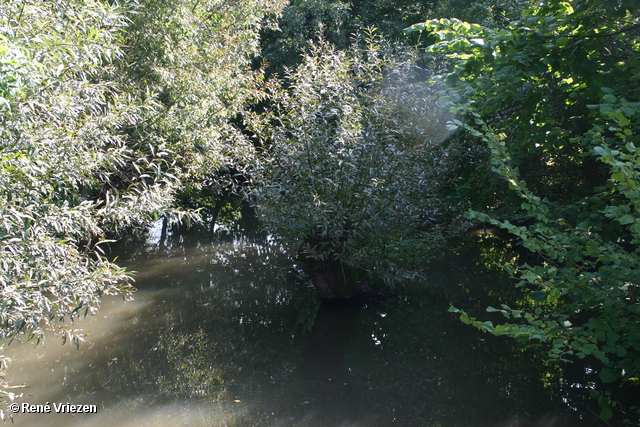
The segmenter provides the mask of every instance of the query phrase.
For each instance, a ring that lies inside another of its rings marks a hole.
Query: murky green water
[[[195,230],[162,234],[160,225],[140,239],[129,239],[118,251],[121,264],[138,272],[135,299],[126,303],[117,298],[108,298],[97,316],[80,321],[89,342],[82,344],[79,351],[51,336],[45,347],[34,348],[30,343],[9,346],[7,354],[14,359],[6,380],[29,385],[19,402],[44,405],[48,402],[96,405],[97,414],[18,414],[13,417],[16,426],[389,426],[566,426],[593,425],[594,421],[573,408],[560,387],[544,386],[543,377],[552,378],[556,371],[545,366],[539,352],[516,345],[513,341],[484,335],[463,324],[447,310],[451,303],[481,311],[490,301],[481,300],[488,289],[501,287],[505,278],[482,266],[490,259],[479,259],[477,250],[468,244],[431,264],[427,281],[402,286],[399,297],[360,306],[320,305],[311,287],[290,272],[294,263],[285,246],[269,236],[233,230],[210,232]]]

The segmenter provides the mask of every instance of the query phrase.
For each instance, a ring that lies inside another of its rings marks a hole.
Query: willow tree
[[[100,245],[108,234],[143,226],[160,215],[180,218],[185,212],[177,208],[176,195],[193,183],[224,166],[224,160],[242,155],[240,136],[228,123],[247,99],[256,96],[260,75],[249,67],[251,57],[258,51],[258,33],[264,13],[278,10],[278,2],[241,1],[233,2],[200,1],[119,3],[99,0],[25,1],[2,2],[0,8],[0,146],[0,337],[26,336],[39,339],[47,325],[57,329],[65,319],[97,310],[102,295],[131,292],[130,277],[101,254]],[[77,342],[81,337],[71,328],[64,335]]]
[[[0,35],[0,117],[2,121],[0,144],[0,287],[2,307],[0,311],[0,336],[7,337],[23,332],[40,338],[43,325],[98,307],[100,295],[129,291],[128,278],[118,267],[101,257],[96,243],[103,233],[102,224],[105,218],[134,213],[129,207],[143,204],[160,206],[167,187],[161,180],[144,182],[145,196],[140,195],[141,186],[121,195],[120,202],[91,200],[86,196],[94,186],[127,161],[126,139],[118,131],[151,106],[127,98],[113,81],[115,69],[112,63],[122,55],[120,48],[122,33],[127,24],[126,8],[109,5],[99,1],[82,2],[3,2],[0,11],[3,23]],[[72,340],[78,337],[70,332]]]
[[[128,129],[129,146],[146,158],[159,158],[159,153],[163,154],[163,170],[171,171],[181,182],[179,192],[183,199],[195,198],[194,206],[206,205],[235,183],[232,176],[225,172],[231,170],[240,172],[252,150],[246,138],[233,123],[247,105],[257,102],[264,97],[261,87],[263,76],[261,70],[252,67],[252,59],[259,54],[259,31],[264,28],[275,28],[275,20],[286,2],[269,0],[192,0],[170,1],[143,0],[138,3],[137,13],[130,15],[131,22],[126,31],[125,61],[121,65],[121,79],[139,99],[153,99],[156,108]]]
[[[318,45],[304,57],[303,63],[283,81],[271,81],[270,107],[267,112],[253,118],[252,128],[260,138],[261,156],[255,171],[256,181],[255,196],[259,214],[270,229],[297,242],[301,266],[310,276],[320,296],[326,299],[356,299],[366,296],[391,294],[395,281],[414,275],[417,271],[397,263],[406,238],[418,236],[420,227],[427,216],[435,217],[443,210],[435,195],[439,174],[448,164],[446,153],[438,148],[446,133],[433,85],[426,83],[425,71],[417,67],[411,51],[394,50],[373,35],[365,40],[357,40],[349,50],[338,51],[326,43]],[[438,230],[425,231],[424,240],[434,243],[439,239]]]

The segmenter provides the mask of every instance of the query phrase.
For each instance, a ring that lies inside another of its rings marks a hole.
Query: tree
[[[392,282],[416,272],[403,270],[394,262],[408,235],[419,234],[418,229],[427,215],[438,216],[438,204],[433,195],[438,183],[438,173],[448,165],[447,153],[439,149],[439,144],[447,135],[435,96],[435,86],[425,82],[425,71],[417,67],[410,51],[394,51],[373,34],[368,39],[356,41],[349,50],[339,51],[323,42],[304,57],[303,63],[282,82],[271,80],[270,107],[263,115],[255,114],[250,121],[252,130],[260,137],[261,153],[254,170],[256,186],[253,194],[259,214],[271,230],[298,243],[301,266],[309,274],[320,296],[326,299],[355,299],[370,295],[392,293]],[[434,229],[424,234],[435,244],[439,236],[438,230]]]
[[[108,237],[141,227],[160,216],[178,220],[198,215],[175,207],[178,194],[192,195],[208,177],[243,157],[244,137],[228,123],[246,101],[257,96],[261,74],[248,66],[258,47],[258,35],[264,13],[275,12],[284,5],[277,2],[240,1],[222,4],[215,2],[111,2],[96,0],[68,2],[22,1],[1,3],[0,10],[3,25],[0,30],[0,198],[0,337],[41,339],[44,327],[63,331],[63,337],[77,343],[82,339],[80,331],[64,325],[64,321],[98,310],[102,295],[131,293],[131,276],[104,256],[101,247]]]
[[[347,27],[349,20],[350,12],[348,3],[340,1],[299,0],[290,2],[283,10],[278,20],[278,27],[264,27],[261,36],[261,57],[264,59],[268,74],[275,73],[284,75],[286,67],[290,68],[296,66],[301,62],[303,53],[308,50],[312,43],[323,39],[333,44],[340,49],[346,48],[349,41],[349,33]]]
[[[323,1],[317,0],[292,0],[283,10],[278,22],[278,27],[264,27],[261,37],[261,56],[265,63],[268,74],[277,73],[284,77],[286,67],[293,68],[301,63],[303,55],[314,43],[325,40],[341,50],[346,49],[352,42],[351,36],[374,27],[387,39],[396,41],[403,38],[403,28],[432,13],[435,7],[434,2],[430,0],[417,1],[413,0],[376,0],[372,1],[350,0],[346,1],[340,0]]]
[[[452,71],[441,77],[450,85],[447,95],[466,119],[454,120],[449,127],[463,129],[489,146],[493,168],[522,199],[521,212],[533,219],[535,224],[525,227],[477,213],[473,216],[503,227],[522,240],[523,247],[539,255],[539,263],[522,265],[513,272],[519,286],[527,290],[530,297],[513,308],[507,305],[487,310],[500,312],[510,321],[500,324],[479,321],[457,308],[462,320],[491,333],[548,342],[550,359],[567,361],[577,357],[595,361],[602,383],[637,383],[640,376],[640,313],[638,309],[640,221],[637,210],[640,196],[637,189],[640,124],[640,61],[640,27],[637,7],[633,1],[612,2],[596,0],[585,0],[569,2],[549,1],[525,9],[521,19],[496,30],[455,20],[436,20],[413,26],[409,31],[429,29],[440,39],[432,48],[451,57]],[[611,418],[615,403],[602,384],[592,392],[598,399],[603,420]]]
[[[82,338],[81,332],[63,322],[97,311],[102,295],[131,293],[131,276],[105,257],[101,249],[107,237],[140,228],[159,216],[178,220],[199,215],[176,207],[177,196],[192,197],[202,188],[206,178],[217,178],[217,172],[242,160],[246,139],[229,123],[246,101],[257,96],[261,74],[249,67],[251,57],[257,53],[259,31],[264,13],[277,13],[283,3],[247,0],[221,4],[217,1],[145,2],[112,2],[97,0],[56,2],[26,1],[1,2],[0,15],[0,148],[0,337],[41,339],[45,327],[57,330],[77,345]],[[208,198],[214,197],[225,184],[221,183],[206,190]]]
[[[125,7],[91,1],[60,4],[48,2],[4,2],[0,8],[3,21],[0,50],[0,115],[2,121],[0,171],[0,243],[2,260],[0,264],[1,337],[13,337],[25,331],[30,337],[40,337],[43,326],[97,308],[100,295],[130,291],[129,279],[120,268],[101,257],[97,242],[103,234],[102,224],[106,217],[125,213],[128,199],[140,198],[136,190],[123,194],[120,202],[89,200],[87,192],[127,160],[126,142],[118,130],[148,106],[123,97],[113,79],[113,61],[121,55],[120,47],[122,31],[126,24]],[[161,181],[148,183],[148,200],[161,197],[166,188]],[[77,342],[78,336],[69,331],[71,339]]]
[[[2,258],[2,337],[25,332],[31,337],[41,335],[41,321],[73,317],[81,309],[96,310],[101,293],[129,292],[129,277],[121,269],[101,257],[98,244],[106,236],[143,226],[158,216],[181,218],[188,213],[175,207],[176,195],[202,187],[202,181],[242,158],[247,146],[242,135],[229,122],[247,101],[259,95],[260,73],[247,67],[258,48],[258,35],[264,13],[275,12],[284,5],[270,1],[268,6],[252,0],[221,4],[217,2],[151,2],[116,4],[96,0],[87,2],[72,1],[61,4],[39,1],[4,3],[0,9],[5,24],[0,35],[0,111],[2,122],[1,186],[0,190]]]
[[[252,150],[251,144],[233,122],[248,104],[257,102],[264,97],[260,87],[263,76],[261,70],[251,68],[251,60],[259,52],[259,34],[262,29],[271,28],[285,2],[264,0],[204,1],[194,0],[168,1],[142,0],[137,13],[130,16],[131,21],[126,32],[125,62],[121,63],[121,80],[137,98],[155,100],[155,108],[139,121],[128,128],[129,146],[136,151],[138,157],[153,159],[163,158],[162,170],[173,174],[181,184],[176,192],[181,204],[199,208],[212,206],[225,191],[236,184],[233,174],[242,173],[242,167]]]

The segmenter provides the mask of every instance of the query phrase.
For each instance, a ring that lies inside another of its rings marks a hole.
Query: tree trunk
[[[370,282],[356,279],[354,270],[337,260],[319,260],[305,256],[305,252],[300,252],[299,257],[302,263],[301,267],[308,275],[318,294],[321,299],[326,300],[358,301],[370,299],[383,299],[396,295],[395,289],[387,288],[376,289],[372,287]]]
[[[356,282],[348,279],[348,268],[339,261],[316,260],[302,256],[302,268],[309,276],[321,299],[326,300],[331,300],[338,299],[345,300],[356,299],[362,293],[360,288]]]

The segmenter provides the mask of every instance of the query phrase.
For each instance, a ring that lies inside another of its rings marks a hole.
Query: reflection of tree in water
[[[477,264],[472,250],[460,249],[457,256],[445,257],[432,270],[427,284],[406,284],[399,297],[359,307],[319,304],[312,289],[289,278],[290,259],[277,242],[258,237],[229,234],[217,237],[167,233],[166,249],[155,260],[138,250],[135,268],[141,272],[137,287],[150,295],[150,302],[115,335],[103,354],[105,363],[96,363],[93,384],[100,384],[105,406],[125,404],[129,409],[150,408],[173,402],[205,405],[210,408],[203,425],[298,425],[303,426],[348,425],[435,425],[529,425],[526,421],[561,412],[565,407],[544,388],[540,379],[548,372],[535,349],[480,333],[460,323],[457,318],[446,311],[450,303],[470,302],[486,308],[478,286],[498,289],[507,282]],[[97,391],[88,382],[76,392]],[[555,425],[579,425],[574,421],[559,421]]]
[[[346,351],[349,346],[360,306],[356,304],[344,304],[337,302],[323,301],[319,306],[298,371],[302,377],[314,381],[344,381],[347,373],[345,369],[344,358]]]

